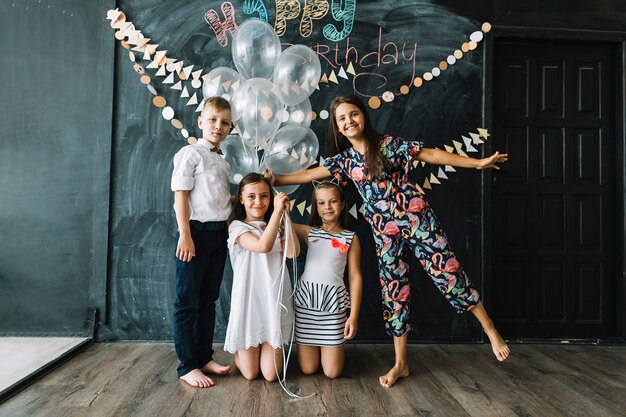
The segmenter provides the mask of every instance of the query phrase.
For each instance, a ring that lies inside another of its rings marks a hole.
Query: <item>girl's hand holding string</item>
[[[289,199],[286,193],[282,192],[278,192],[274,198],[274,209],[279,211],[280,212],[281,212],[287,208],[288,206]]]

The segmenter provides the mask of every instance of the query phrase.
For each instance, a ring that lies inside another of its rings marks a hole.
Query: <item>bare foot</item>
[[[493,326],[490,330],[485,329],[485,333],[486,333],[490,341],[492,348],[494,354],[499,361],[504,361],[510,355],[510,350],[508,346],[496,329]]]
[[[232,369],[230,365],[222,365],[218,363],[213,360],[211,360],[201,368],[201,371],[212,374],[223,375],[230,373]]]
[[[391,388],[397,381],[400,378],[409,376],[409,371],[408,366],[401,366],[395,365],[388,373],[384,375],[379,377],[379,381],[382,386],[387,388]]]
[[[190,385],[194,387],[203,388],[208,388],[214,385],[214,381],[210,378],[205,375],[200,369],[193,369],[193,370],[184,375],[179,378],[184,381]]]

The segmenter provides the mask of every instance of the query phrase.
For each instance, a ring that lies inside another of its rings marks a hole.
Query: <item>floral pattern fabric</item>
[[[381,150],[389,165],[378,179],[368,179],[365,163],[366,156],[351,148],[325,160],[324,166],[336,178],[344,182],[353,181],[364,202],[364,216],[372,227],[379,265],[380,282],[382,291],[383,313],[387,332],[394,336],[401,336],[411,328],[409,266],[405,261],[408,251],[413,253],[441,293],[458,312],[464,312],[475,306],[480,299],[479,294],[462,268],[450,247],[446,236],[432,209],[424,199],[421,190],[409,181],[408,175],[423,144],[419,142],[386,136],[382,139]]]

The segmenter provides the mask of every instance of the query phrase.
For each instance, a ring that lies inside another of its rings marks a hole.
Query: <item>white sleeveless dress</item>
[[[230,258],[233,269],[233,282],[231,296],[231,306],[224,346],[224,350],[232,353],[268,342],[273,348],[280,348],[289,342],[293,321],[293,311],[291,305],[291,283],[286,268],[281,271],[282,256],[280,234],[277,238],[270,253],[258,253],[244,249],[235,242],[238,237],[248,232],[260,237],[266,226],[266,222],[251,222],[233,221],[229,228],[229,238],[228,245]]]
[[[347,262],[347,256],[350,245],[354,236],[354,232],[346,230],[340,233],[334,234],[329,233],[320,228],[312,228],[308,236],[308,249],[304,273],[297,284],[294,299],[294,304],[296,325],[295,329],[296,343],[315,346],[339,346],[345,342],[344,331],[350,301],[349,294],[344,282],[344,274]]]

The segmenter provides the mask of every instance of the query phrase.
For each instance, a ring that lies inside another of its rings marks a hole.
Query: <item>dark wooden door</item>
[[[500,150],[505,149],[510,155],[510,162],[499,172],[494,171],[492,192],[493,200],[492,306],[494,319],[501,332],[508,337],[535,338],[599,338],[615,336],[616,241],[615,202],[615,71],[613,46],[598,44],[502,42],[494,45],[494,137]]]

